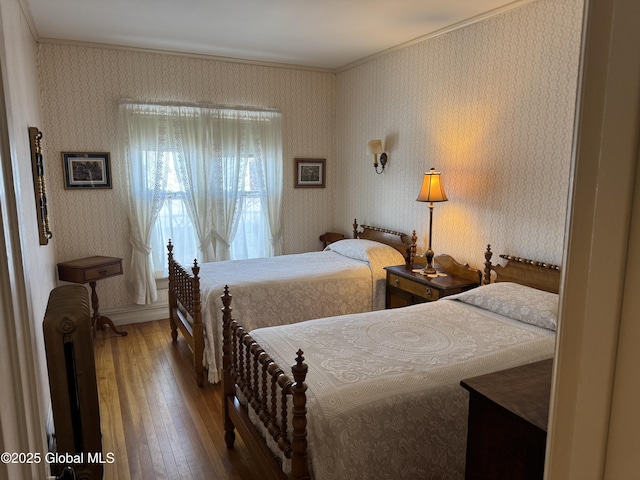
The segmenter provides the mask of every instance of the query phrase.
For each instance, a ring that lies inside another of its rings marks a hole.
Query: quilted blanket
[[[242,318],[245,328],[249,330],[261,327],[294,323],[317,318],[383,309],[385,300],[385,266],[403,264],[405,258],[392,247],[374,241],[350,239],[332,243],[325,251],[246,260],[226,261],[202,264],[200,272],[205,338],[204,364],[208,367],[210,383],[218,383],[221,364],[222,320],[220,297],[226,284],[234,295],[233,307],[235,318]]]
[[[309,368],[307,379],[308,441],[314,479],[464,479],[468,394],[459,384],[463,379],[553,357],[555,341],[555,330],[536,325],[542,317],[546,323],[557,311],[557,296],[513,284],[494,284],[445,300],[396,309],[315,320],[297,324],[255,330],[251,336],[284,368],[293,363],[297,349],[302,349]]]

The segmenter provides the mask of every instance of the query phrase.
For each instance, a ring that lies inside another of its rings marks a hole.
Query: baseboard
[[[138,305],[134,304],[106,309],[100,313],[109,318],[110,318],[116,326],[133,324],[165,319],[169,316],[168,301],[159,301],[150,305]]]

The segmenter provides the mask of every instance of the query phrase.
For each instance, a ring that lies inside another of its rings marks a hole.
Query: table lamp
[[[431,168],[430,171],[425,173],[421,189],[416,201],[425,202],[429,202],[430,217],[429,222],[429,232],[428,249],[425,255],[427,264],[424,269],[424,274],[435,274],[436,271],[432,263],[434,255],[432,248],[432,225],[434,202],[440,202],[448,200],[445,193],[440,172],[436,172],[434,168]]]

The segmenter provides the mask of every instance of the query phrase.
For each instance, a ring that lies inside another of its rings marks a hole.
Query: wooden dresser
[[[542,361],[465,380],[460,384],[470,392],[465,480],[521,480],[543,480],[548,415],[552,369],[552,359]]]

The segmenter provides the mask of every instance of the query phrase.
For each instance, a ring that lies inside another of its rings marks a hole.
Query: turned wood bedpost
[[[196,382],[198,386],[202,386],[205,380],[204,375],[204,366],[203,362],[204,348],[204,329],[202,320],[201,305],[201,297],[199,273],[200,269],[195,259],[192,267],[193,277],[191,280],[192,296],[193,300],[192,311],[193,323],[192,327],[193,331],[193,343],[194,367],[196,375]]]
[[[491,284],[491,277],[492,265],[491,260],[493,253],[491,250],[491,245],[487,245],[487,248],[484,255],[485,257],[483,281],[483,285]]]
[[[410,253],[407,259],[407,265],[409,268],[413,268],[414,258],[416,256],[417,246],[417,237],[416,230],[413,230],[411,240]]]
[[[295,480],[302,480],[311,479],[308,468],[307,445],[307,434],[306,429],[307,423],[306,412],[306,394],[307,386],[305,382],[308,366],[304,362],[303,351],[298,349],[296,362],[292,367],[293,376],[295,381],[291,388],[293,400],[292,417],[292,439],[291,446],[292,450],[291,465],[291,477]]]
[[[235,439],[235,435],[234,426],[229,415],[228,396],[234,395],[234,382],[231,374],[232,360],[232,346],[233,340],[231,328],[232,316],[232,308],[230,307],[232,296],[229,292],[229,287],[225,286],[223,295],[221,296],[223,305],[222,311],[223,313],[223,338],[222,375],[223,397],[222,398],[225,434],[225,441],[228,448],[233,448]]]
[[[171,337],[173,341],[177,341],[178,332],[177,331],[177,325],[175,319],[175,310],[177,307],[177,302],[174,289],[175,287],[174,266],[173,251],[173,245],[170,238],[167,245],[168,253],[168,295],[169,313],[171,333]]]
[[[358,226],[357,219],[354,219],[353,228],[353,238],[356,239],[358,238]]]

